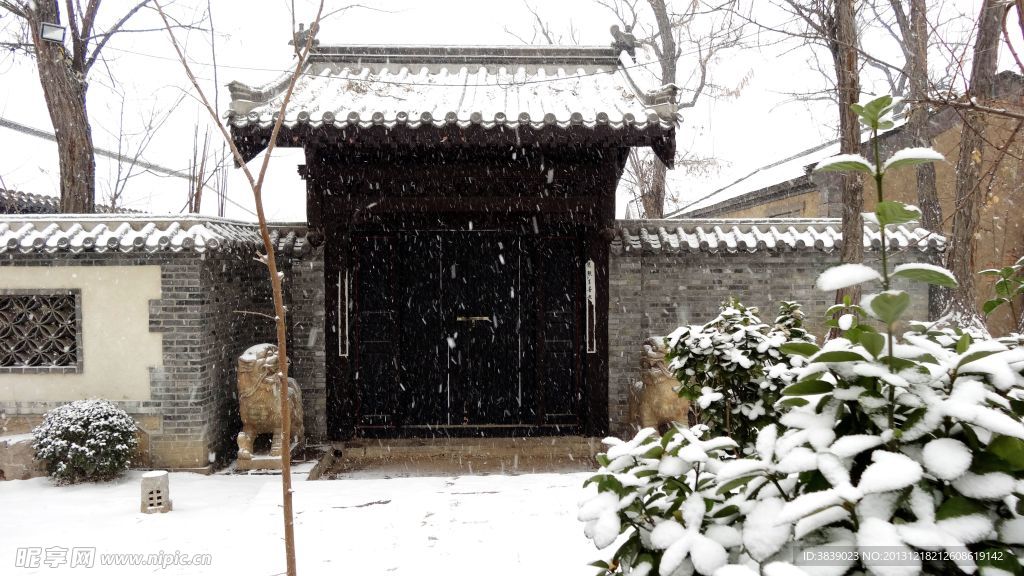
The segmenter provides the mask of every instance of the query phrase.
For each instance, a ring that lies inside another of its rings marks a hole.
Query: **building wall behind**
[[[612,254],[610,261],[609,362],[609,417],[611,434],[632,436],[628,415],[629,387],[640,379],[638,363],[643,339],[652,336],[665,336],[681,325],[702,325],[718,317],[720,304],[733,296],[746,305],[758,307],[762,321],[771,325],[777,315],[779,302],[786,300],[798,301],[804,308],[807,328],[820,340],[824,333],[824,312],[834,301],[834,293],[819,291],[813,286],[820,272],[839,263],[837,254],[811,250],[795,252],[772,252],[768,251],[725,253],[638,254],[634,253]],[[897,282],[896,287],[910,291],[914,299],[906,318],[924,318],[927,312],[926,287]],[[896,262],[924,260],[921,253],[897,254]],[[867,252],[864,260],[870,265],[877,265],[878,252]]]
[[[981,167],[982,181],[977,190],[982,199],[976,244],[974,270],[1007,267],[1024,255],[1024,165],[1018,159],[1024,156],[1024,133],[1014,132],[1015,120],[990,116],[986,125],[986,138],[991,145],[985,147]],[[727,209],[713,213],[701,212],[702,217],[741,218],[769,217],[799,209],[800,213],[789,216],[809,218],[841,217],[841,200],[838,193],[838,176],[833,173],[813,173],[812,180],[818,188],[788,198],[760,203],[745,200],[739,209]],[[955,211],[956,165],[959,153],[962,124],[954,111],[946,111],[932,119],[936,132],[932,145],[946,160],[935,163],[937,193],[942,211],[944,234],[951,233]],[[916,168],[896,168],[886,174],[884,188],[886,199],[917,205]],[[988,319],[989,330],[996,335],[1009,333],[1015,327],[1008,308],[1004,307]],[[885,159],[898,149],[912,146],[904,130],[883,141],[880,156]],[[977,276],[978,308],[994,296],[994,278]],[[864,212],[873,212],[877,203],[877,193],[873,179],[864,180]],[[1024,102],[1019,94],[1013,97],[1018,106]],[[993,147],[1005,148],[1005,155]]]
[[[982,201],[976,239],[974,270],[1007,267],[1024,255],[1024,164],[1019,160],[1024,154],[1024,134],[1014,133],[1015,121],[1004,118],[990,117],[987,126],[986,139],[994,145],[1007,148],[1004,155],[990,146],[985,147],[980,171],[983,177],[976,193]],[[945,157],[945,161],[935,163],[937,192],[942,212],[944,234],[951,234],[955,214],[956,166],[958,159],[962,127],[959,123],[940,134],[933,140],[933,147]],[[916,171],[913,167],[894,170],[886,174],[884,186],[887,199],[918,205]],[[989,330],[995,335],[1006,334],[1015,328],[1007,306],[987,319]],[[975,277],[979,311],[984,302],[995,297],[993,284],[996,279],[979,275]],[[877,193],[873,181],[865,180],[865,211],[874,211],[876,204]]]
[[[818,217],[822,211],[821,200],[821,194],[815,189],[810,191],[780,199],[749,206],[744,206],[736,209],[723,211],[714,218],[797,218]]]
[[[87,267],[59,265],[51,266],[28,265],[6,268],[0,276],[0,291],[19,291],[76,290],[80,291],[81,347],[78,351],[82,372],[69,374],[30,368],[0,372],[0,402],[42,402],[60,400],[70,395],[83,398],[101,396],[111,400],[145,401],[150,399],[149,369],[162,367],[161,335],[148,330],[149,301],[159,299],[161,295],[160,267],[156,265]]]

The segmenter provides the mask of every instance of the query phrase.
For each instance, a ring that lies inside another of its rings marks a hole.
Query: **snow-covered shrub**
[[[613,527],[608,510],[616,510],[622,531],[636,530],[624,540],[637,549],[620,550],[606,573],[726,576],[750,575],[781,576],[872,574],[879,576],[911,576],[921,574],[1022,574],[1024,551],[1024,349],[1014,341],[977,338],[961,328],[918,324],[899,338],[893,331],[910,302],[910,296],[889,286],[894,277],[954,287],[953,275],[935,265],[905,264],[890,269],[883,239],[881,271],[852,263],[825,273],[818,286],[827,290],[860,283],[874,284],[880,290],[868,294],[838,322],[842,334],[820,347],[810,342],[788,342],[781,351],[794,357],[793,380],[782,392],[778,421],[759,430],[752,456],[732,460],[708,457],[702,461],[706,483],[688,492],[665,493],[639,507],[647,516],[645,525],[629,525],[623,512],[631,509],[646,485],[684,485],[692,478],[685,473],[672,475],[663,452],[640,453],[641,444],[658,442],[649,436],[629,450],[635,464],[605,457],[603,474],[617,478],[581,508],[581,519]],[[881,198],[884,171],[937,158],[935,151],[923,149],[902,150],[882,165],[876,149],[874,162],[848,155],[823,163],[826,169],[860,170],[874,176],[880,196],[873,218],[882,226],[903,224],[917,218],[917,209]],[[893,102],[887,96],[856,109],[876,137]],[[881,333],[862,320],[867,314],[887,328]],[[728,446],[728,439],[706,440],[703,445]],[[622,470],[648,468],[625,475]]]
[[[662,437],[652,428],[644,428],[628,443],[614,438],[605,439],[610,446],[607,452],[597,456],[602,469],[585,483],[588,493],[580,506],[578,518],[585,523],[584,533],[600,548],[605,548],[616,542],[620,534],[626,534],[609,562],[599,561],[592,564],[602,569],[601,573],[619,573],[640,576],[647,574],[669,573],[689,555],[696,566],[711,570],[728,560],[723,542],[739,532],[727,526],[726,521],[735,515],[734,507],[715,491],[716,485],[713,472],[719,460],[738,446],[728,437],[702,439],[708,428],[699,425],[689,429],[676,425]]]
[[[138,445],[135,422],[127,413],[106,400],[78,400],[58,407],[47,412],[42,423],[32,431],[37,459],[44,461],[51,477],[59,484],[70,484],[85,481],[101,481],[113,479],[126,471]]]
[[[720,306],[720,316],[702,326],[682,326],[668,337],[670,368],[681,383],[680,394],[691,400],[692,410],[700,423],[707,425],[713,434],[728,434],[743,447],[750,445],[758,428],[773,420],[773,406],[781,386],[788,383],[786,379],[788,364],[779,347],[789,340],[814,341],[802,327],[803,314],[798,304],[783,301],[774,327],[760,321],[757,307],[747,307],[733,298]]]
[[[776,318],[774,326],[775,330],[783,333],[786,337],[788,341],[799,341],[814,342],[815,338],[804,329],[804,321],[805,315],[799,303],[792,301],[784,301],[780,303],[778,316]]]

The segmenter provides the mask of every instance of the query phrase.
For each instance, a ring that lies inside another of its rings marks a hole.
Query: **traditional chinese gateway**
[[[608,429],[608,245],[613,233],[616,187],[631,148],[648,145],[667,164],[674,155],[675,108],[670,94],[638,92],[613,47],[454,48],[430,46],[320,46],[313,55],[289,103],[277,145],[304,148],[309,235],[324,244],[328,364],[329,426],[332,436],[378,433],[539,433],[558,430],[600,434]],[[233,83],[230,125],[236,142],[248,157],[263,150],[291,74],[260,88]]]

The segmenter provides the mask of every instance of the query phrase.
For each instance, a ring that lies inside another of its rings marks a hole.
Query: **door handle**
[[[457,316],[456,320],[459,322],[490,322],[491,318],[487,316]]]

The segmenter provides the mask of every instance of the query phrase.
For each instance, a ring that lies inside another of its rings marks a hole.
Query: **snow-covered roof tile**
[[[0,215],[0,253],[41,253],[122,252],[127,253],[186,252],[200,253],[239,249],[262,248],[263,243],[256,224],[211,217],[195,216],[182,217],[139,215],[94,215]],[[309,251],[305,225],[272,225],[270,238],[278,253],[300,258]]]
[[[665,254],[703,252],[708,253],[726,253],[766,251],[817,251],[830,253],[842,246],[841,221],[837,219],[729,219],[723,220],[701,219],[680,219],[676,220],[621,220],[616,222],[616,232],[611,249],[618,254]],[[898,226],[886,229],[887,246],[893,250],[943,251],[946,238],[919,227]],[[878,251],[881,246],[881,238],[877,226],[865,225],[864,249]]]
[[[0,214],[54,214],[60,212],[60,197],[36,194],[0,188]],[[137,211],[121,208],[112,208],[106,205],[99,205],[95,207],[97,213],[137,213]]]
[[[285,113],[285,125],[372,127],[470,125],[544,128],[577,126],[643,129],[651,125],[667,129],[674,127],[676,110],[653,93],[639,90],[619,61],[619,52],[610,47],[553,47],[549,46],[509,47],[379,46],[318,46],[297,83]],[[257,126],[263,128],[271,126],[282,102],[291,74],[290,70],[267,84],[256,87],[233,81],[229,86],[232,98],[228,114],[234,127]]]

